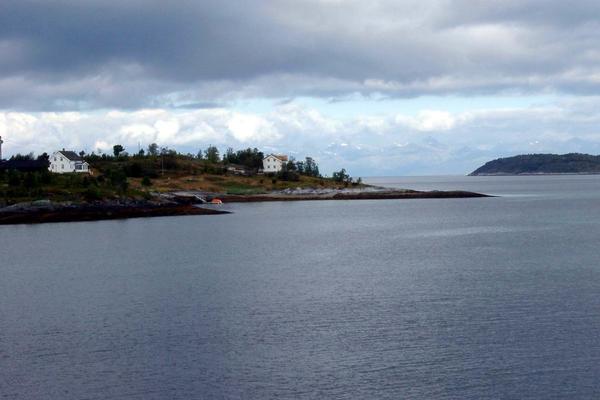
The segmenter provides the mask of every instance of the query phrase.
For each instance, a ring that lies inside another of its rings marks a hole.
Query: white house
[[[67,151],[63,150],[54,152],[50,157],[50,162],[49,171],[55,173],[89,173],[89,164],[81,157],[73,151]]]
[[[285,155],[277,155],[271,154],[263,159],[263,173],[276,173],[282,170],[284,164],[288,162],[288,157]]]

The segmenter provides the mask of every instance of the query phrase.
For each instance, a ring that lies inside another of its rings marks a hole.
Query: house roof
[[[284,162],[287,162],[288,160],[288,156],[286,155],[280,155],[270,154],[264,159],[271,157],[271,156],[280,160]]]
[[[67,151],[61,150],[63,151],[58,151],[69,160],[72,161],[84,161],[83,158],[73,151]]]

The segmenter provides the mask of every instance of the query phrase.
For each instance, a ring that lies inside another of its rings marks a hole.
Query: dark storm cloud
[[[343,96],[350,93],[380,93],[391,96],[417,96],[425,94],[468,94],[477,93],[561,91],[579,93],[596,93],[600,87],[597,44],[600,38],[599,20],[600,5],[589,0],[570,4],[560,1],[377,1],[373,2],[324,0],[292,1],[239,1],[87,0],[77,1],[5,0],[0,3],[0,107],[24,109],[86,109],[101,107],[129,108],[222,102],[238,97]]]

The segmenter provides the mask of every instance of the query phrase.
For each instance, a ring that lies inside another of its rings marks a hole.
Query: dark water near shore
[[[409,399],[586,399],[600,396],[600,176],[549,176],[537,177],[377,178],[374,183],[418,189],[462,189],[502,195],[498,198],[348,201],[236,204],[231,215],[181,217],[24,226],[0,226],[0,399],[266,399],[270,398]]]

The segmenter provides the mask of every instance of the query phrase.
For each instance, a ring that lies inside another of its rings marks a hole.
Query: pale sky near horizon
[[[4,140],[4,154],[51,151],[61,148],[90,151],[109,151],[113,144],[123,144],[131,153],[153,142],[192,154],[212,144],[224,149],[257,147],[266,152],[282,152],[301,158],[312,155],[327,174],[343,166],[354,176],[448,174],[466,174],[490,159],[523,153],[570,152],[600,153],[600,1],[505,0],[501,1],[447,0],[374,1],[340,0],[237,0],[228,1],[96,0],[75,1],[3,0],[0,4],[0,134]]]

